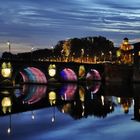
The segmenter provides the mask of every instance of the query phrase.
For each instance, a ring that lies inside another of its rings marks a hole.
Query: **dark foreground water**
[[[72,84],[57,84],[45,86],[41,85],[25,85],[19,89],[1,89],[0,98],[0,139],[5,140],[66,140],[100,140],[102,139],[107,140],[126,140],[131,139],[140,140],[140,95],[140,88],[139,84],[125,85],[127,84],[109,84],[103,85],[100,83],[83,83],[78,85]]]

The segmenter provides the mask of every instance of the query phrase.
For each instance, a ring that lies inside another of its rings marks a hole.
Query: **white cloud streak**
[[[74,37],[76,36],[78,37],[84,35],[82,34],[87,34],[88,36],[92,36],[96,34],[103,35],[109,39],[111,39],[115,41],[122,40],[126,35],[132,37],[131,39],[139,38],[138,37],[140,33],[140,11],[138,7],[139,1],[135,0],[133,1],[126,0],[119,2],[111,0],[70,0],[72,1],[58,0],[48,1],[42,0],[35,2],[32,0],[19,1],[17,0],[12,1],[6,0],[1,3],[0,8],[0,24],[1,28],[0,37],[0,41],[5,41],[14,38],[14,41],[20,41],[22,44],[30,42],[33,44],[37,43],[42,45],[44,42],[44,46],[48,46],[48,41],[50,44],[50,40],[53,40],[52,44],[53,44],[63,37],[65,38],[68,36]],[[35,39],[38,39],[38,42],[34,42]],[[117,41],[113,43],[118,43]]]

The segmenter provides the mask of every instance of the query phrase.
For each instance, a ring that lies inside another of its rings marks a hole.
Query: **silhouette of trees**
[[[84,56],[88,55],[90,57],[97,56],[101,55],[101,52],[108,53],[109,51],[113,51],[115,50],[114,45],[112,41],[108,40],[104,37],[100,36],[97,37],[92,37],[78,38],[74,38],[67,40],[63,40],[59,41],[53,49],[40,49],[30,52],[20,53],[16,54],[12,54],[8,52],[4,52],[2,56],[2,58],[7,59],[11,58],[13,59],[30,60],[31,58],[35,60],[36,59],[48,59],[52,57],[61,57],[64,50],[64,45],[65,47],[70,49],[69,56],[80,57],[81,55],[81,50],[85,51],[84,52]]]

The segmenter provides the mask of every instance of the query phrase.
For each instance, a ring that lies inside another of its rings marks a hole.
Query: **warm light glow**
[[[2,110],[4,114],[5,114],[8,109],[8,112],[11,112],[11,108],[12,104],[10,97],[4,97],[2,100],[1,105],[2,103]]]
[[[104,53],[102,51],[101,55],[104,56]]]
[[[1,93],[6,95],[10,94],[8,90],[3,90],[5,91],[1,91]]]
[[[120,57],[121,55],[121,51],[119,49],[116,53],[117,57]]]
[[[5,97],[3,98],[1,104],[2,102],[2,107],[8,107],[12,105],[12,103],[10,97]]]
[[[10,44],[9,40],[7,43],[8,47]]]
[[[84,102],[85,100],[85,89],[82,87],[80,87],[79,90],[80,101]]]
[[[126,39],[123,43],[124,45],[128,45],[128,41]]]
[[[102,105],[104,105],[104,96],[101,96]]]
[[[140,108],[139,110],[139,115],[140,113]]]
[[[121,101],[121,98],[119,97],[118,96],[117,101],[120,105]]]
[[[83,110],[82,115],[83,117],[85,113],[85,112]]]
[[[79,68],[79,77],[81,77],[85,76],[85,68],[82,64]]]
[[[49,100],[51,105],[55,104],[56,102],[56,93],[54,91],[50,91],[52,92],[49,92]]]
[[[49,69],[48,73],[49,71],[49,76],[54,77],[56,74],[56,69]]]
[[[11,69],[9,68],[5,68],[1,70],[1,73],[3,77],[7,78],[11,76]]]
[[[3,62],[2,65],[2,69],[5,69],[7,67],[6,62]]]
[[[112,53],[110,50],[109,52],[110,56]]]
[[[56,65],[54,64],[50,64],[48,68],[48,70],[49,76],[54,77],[56,74]]]
[[[11,77],[12,71],[12,67],[10,62],[7,63],[5,62],[2,63],[1,73],[3,77],[7,78]]]
[[[62,108],[61,112],[64,113],[65,113],[65,110]]]
[[[66,113],[71,112],[71,110],[72,108],[70,103],[68,103],[64,105],[63,104],[62,113]]]

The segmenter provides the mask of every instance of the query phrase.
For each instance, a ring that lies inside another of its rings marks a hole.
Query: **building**
[[[133,45],[129,44],[129,42],[128,38],[124,38],[122,43],[121,44],[119,48],[121,54],[120,55],[120,59],[121,63],[128,64],[129,64],[133,63],[133,52],[132,54],[133,50]]]

